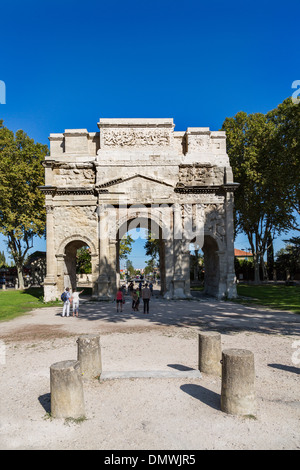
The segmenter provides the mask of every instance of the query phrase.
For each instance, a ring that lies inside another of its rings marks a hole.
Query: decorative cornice
[[[124,180],[122,178],[118,178],[118,179],[108,181],[108,182],[102,184],[98,184],[96,187],[97,190],[100,189],[115,185],[116,184],[120,183]]]
[[[228,192],[233,192],[239,187],[239,183],[230,183],[221,185],[209,186],[201,186],[185,185],[182,183],[177,183],[177,185],[174,190],[177,193],[182,193],[184,194],[189,193],[193,193],[197,194],[201,193],[208,194],[214,193],[216,194],[220,194]]]
[[[95,195],[95,191],[94,187],[90,188],[78,187],[64,187],[64,188],[52,186],[40,186],[39,188],[44,194],[53,196],[56,195]]]
[[[179,193],[185,194],[190,193],[198,194],[201,193],[207,194],[214,193],[220,193],[221,187],[222,186],[192,186],[178,185],[174,190],[174,192]]]
[[[53,195],[55,192],[57,188],[54,186],[50,186],[51,185],[47,186],[38,186],[38,189],[42,191],[45,195]]]
[[[68,195],[66,194],[75,195],[94,195],[95,193],[94,188],[70,187],[71,188],[64,187],[66,188],[57,188],[56,191],[56,195]]]

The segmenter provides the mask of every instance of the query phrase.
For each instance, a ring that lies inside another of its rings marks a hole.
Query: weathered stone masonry
[[[45,301],[57,298],[66,286],[75,287],[76,281],[75,265],[77,248],[88,245],[91,250],[93,294],[96,298],[105,299],[114,297],[118,282],[118,258],[119,238],[138,220],[140,225],[155,232],[160,240],[160,252],[162,271],[162,294],[167,298],[187,298],[190,294],[189,267],[189,245],[199,227],[203,227],[202,235],[199,239],[203,247],[205,259],[205,292],[220,298],[226,296],[230,298],[236,295],[234,268],[233,225],[233,194],[236,187],[226,151],[226,137],[223,131],[214,132],[207,128],[189,128],[184,132],[174,132],[173,119],[101,119],[98,124],[99,132],[91,133],[84,129],[67,130],[60,134],[50,134],[50,155],[45,158],[45,185],[41,189],[45,194],[47,217],[47,274],[44,286]],[[187,225],[194,231],[186,232]]]

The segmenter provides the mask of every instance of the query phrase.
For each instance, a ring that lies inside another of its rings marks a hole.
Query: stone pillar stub
[[[198,367],[201,372],[213,375],[221,375],[221,369],[222,371],[221,362],[222,357],[221,342],[221,334],[217,332],[207,331],[209,332],[200,332],[198,335],[198,346],[199,344],[198,353]]]
[[[251,351],[242,349],[229,349],[222,352],[222,376],[221,399],[221,410],[227,413],[237,415],[255,415],[256,411],[255,377],[254,359],[254,355]]]
[[[66,361],[58,362],[51,365],[50,370],[51,411],[51,416],[55,418],[72,418],[77,419],[83,417],[85,413],[83,387],[79,362],[75,360],[68,360]]]
[[[100,342],[100,335],[81,335],[77,340],[78,347],[76,352],[78,353],[77,358],[80,364],[80,369],[83,379],[92,379],[101,375],[102,369],[101,351]]]

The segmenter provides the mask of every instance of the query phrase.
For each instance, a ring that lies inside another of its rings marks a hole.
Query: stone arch
[[[87,245],[91,248],[92,255],[96,255],[97,254],[97,250],[95,245],[93,241],[88,237],[84,236],[80,234],[77,234],[70,236],[63,239],[58,247],[57,256],[61,256],[65,254],[65,249],[68,244],[72,242],[81,242]]]
[[[146,209],[144,210],[140,210],[136,207],[125,215],[117,220],[115,233],[116,247],[116,272],[118,273],[120,268],[119,261],[119,241],[122,235],[126,233],[130,230],[137,227],[131,225],[131,221],[137,220],[141,228],[145,228],[151,231],[152,235],[159,240],[159,249],[160,271],[160,284],[161,292],[164,293],[166,289],[165,255],[165,237],[170,236],[170,230],[173,228],[166,223],[166,218],[152,211]],[[169,205],[164,208],[170,210]],[[116,283],[119,283],[118,278]]]
[[[95,245],[90,239],[91,238],[81,235],[77,235],[75,234],[64,239],[60,244],[56,255],[57,263],[57,270],[58,278],[57,282],[59,291],[63,291],[67,286],[73,290],[75,289],[77,284],[76,275],[76,254],[78,249],[84,246],[88,246],[91,250],[92,278],[95,278],[95,274],[97,261],[97,253]],[[95,291],[95,284],[93,281],[93,291]]]
[[[153,210],[147,208],[140,210],[137,205],[129,208],[127,214],[117,219],[116,221],[114,233],[110,232],[110,237],[116,239],[117,239],[120,232],[123,227],[131,222],[137,218],[143,221],[147,220],[147,221],[153,222],[152,228],[154,229],[155,235],[159,236],[160,230],[164,237],[165,236],[168,235],[171,228],[166,222],[166,218],[159,215]],[[167,209],[172,213],[168,205],[162,209]],[[142,228],[148,228],[147,226]],[[127,230],[124,231],[127,232]]]

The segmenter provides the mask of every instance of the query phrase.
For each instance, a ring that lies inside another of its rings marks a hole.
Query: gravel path
[[[44,308],[8,322],[0,322],[0,369],[1,373],[0,394],[0,449],[93,449],[116,450],[284,449],[300,449],[299,369],[300,357],[300,315],[242,306],[234,303],[200,299],[185,301],[168,301],[153,299],[150,304],[150,315],[131,311],[130,302],[126,301],[123,313],[117,313],[114,303],[82,301],[79,318],[62,318],[60,308]],[[222,348],[241,348],[253,351],[255,359],[257,405],[258,410],[255,419],[227,415],[220,410],[221,378],[198,373],[198,333],[201,329],[219,331],[222,336]],[[83,422],[50,419],[50,388],[49,367],[55,362],[77,358],[77,339],[80,334],[99,333],[100,338],[104,379],[84,382],[86,418]]]

